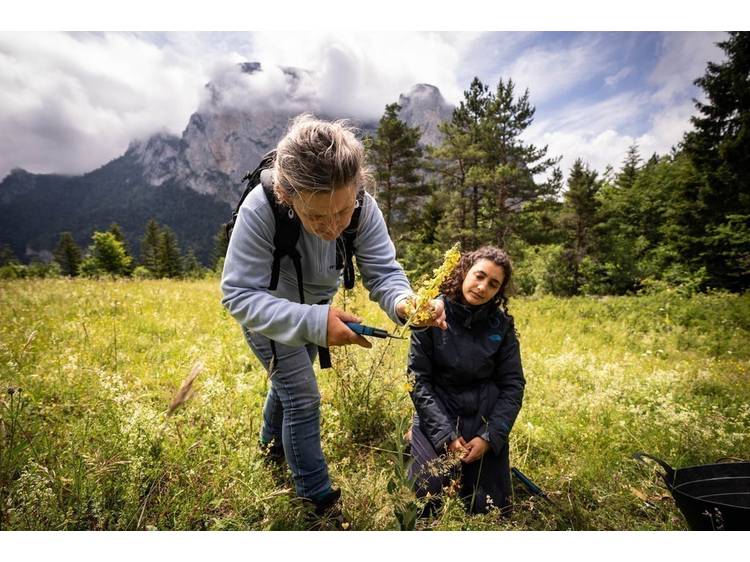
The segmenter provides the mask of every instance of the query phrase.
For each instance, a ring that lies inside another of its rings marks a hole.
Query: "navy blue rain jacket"
[[[521,361],[519,344],[512,320],[491,302],[478,307],[460,304],[444,297],[448,329],[443,331],[435,327],[412,332],[409,359],[409,369],[413,385],[411,396],[417,413],[415,421],[437,451],[441,452],[446,445],[461,435],[467,441],[479,435],[487,440],[495,454],[499,454],[507,442],[510,431],[521,408],[525,384]]]

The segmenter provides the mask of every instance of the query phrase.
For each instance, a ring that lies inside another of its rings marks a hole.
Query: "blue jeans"
[[[275,442],[283,445],[285,457],[292,472],[298,496],[313,499],[319,498],[331,490],[328,468],[321,448],[320,431],[320,396],[313,368],[317,347],[311,344],[304,347],[289,347],[276,342],[277,364],[271,379],[271,385],[265,401],[260,438],[263,443]],[[253,352],[267,370],[272,354],[269,338],[243,328],[244,335]]]

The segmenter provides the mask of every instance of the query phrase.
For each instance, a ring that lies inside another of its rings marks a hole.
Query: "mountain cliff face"
[[[155,187],[172,180],[196,192],[212,196],[232,206],[236,201],[241,179],[247,171],[253,167],[267,151],[273,148],[285,131],[288,121],[293,115],[288,107],[274,107],[266,99],[254,104],[249,100],[235,108],[223,93],[221,84],[209,83],[207,87],[207,97],[201,108],[191,116],[181,138],[165,135],[156,135],[144,141],[134,141],[127,150],[143,168],[143,176],[147,183]],[[241,74],[253,74],[261,72],[260,63],[246,63],[239,66]],[[290,82],[294,81],[293,75],[287,75]],[[290,84],[288,89],[293,91],[294,85]]]
[[[286,67],[265,69],[257,62],[243,63],[208,84],[202,104],[190,118],[181,137],[160,133],[143,140],[133,141],[122,156],[96,170],[81,176],[39,175],[16,169],[0,183],[0,243],[8,243],[19,258],[28,259],[55,246],[60,232],[70,230],[79,245],[88,245],[92,231],[106,229],[113,221],[120,224],[131,247],[136,253],[146,222],[152,217],[176,231],[184,252],[191,247],[204,264],[210,261],[214,234],[228,217],[242,190],[241,179],[282,137],[291,118],[306,110],[328,119],[346,117],[323,114],[315,97],[315,74],[309,71]],[[422,144],[437,144],[439,140],[438,123],[450,119],[452,109],[434,85],[418,84],[399,97],[402,120],[423,130]],[[366,134],[374,134],[378,122],[354,123]]]
[[[274,148],[286,130],[290,119],[304,111],[311,111],[325,118],[339,118],[344,116],[322,115],[317,109],[315,101],[307,92],[314,77],[310,72],[292,68],[281,68],[282,95],[277,104],[274,99],[236,100],[237,83],[208,83],[208,97],[202,108],[192,115],[180,139],[164,135],[156,135],[144,142],[133,143],[130,148],[144,167],[145,180],[155,187],[171,179],[199,193],[211,195],[232,205],[236,202],[241,178],[258,163],[265,153]],[[450,119],[453,107],[446,103],[438,88],[427,84],[417,84],[399,98],[402,119],[411,126],[419,126],[423,133],[422,144],[434,144],[440,143],[439,123]],[[263,72],[260,63],[245,63],[239,67],[241,74],[252,75]],[[366,134],[373,134],[378,123],[361,123],[355,123]]]
[[[441,142],[442,136],[438,129],[440,123],[451,120],[453,107],[445,101],[439,89],[429,84],[417,84],[406,93],[399,96],[398,102],[401,107],[400,118],[410,126],[419,126],[422,132],[421,144],[437,146]]]

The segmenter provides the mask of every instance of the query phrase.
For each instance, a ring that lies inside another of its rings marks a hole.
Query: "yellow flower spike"
[[[444,258],[442,265],[438,268],[434,269],[432,278],[423,283],[421,287],[416,291],[416,297],[410,297],[406,303],[406,313],[409,318],[408,324],[421,324],[430,320],[432,316],[432,310],[429,302],[438,296],[440,287],[452,272],[461,258],[460,243],[456,243],[453,247],[446,252]]]

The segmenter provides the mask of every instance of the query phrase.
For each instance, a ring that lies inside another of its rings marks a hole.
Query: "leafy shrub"
[[[21,264],[16,263],[12,263],[0,267],[0,279],[6,280],[15,279],[21,279],[25,278],[29,276],[27,267]]]
[[[146,266],[140,265],[134,269],[132,274],[133,278],[141,280],[153,278],[154,276],[150,270]]]

